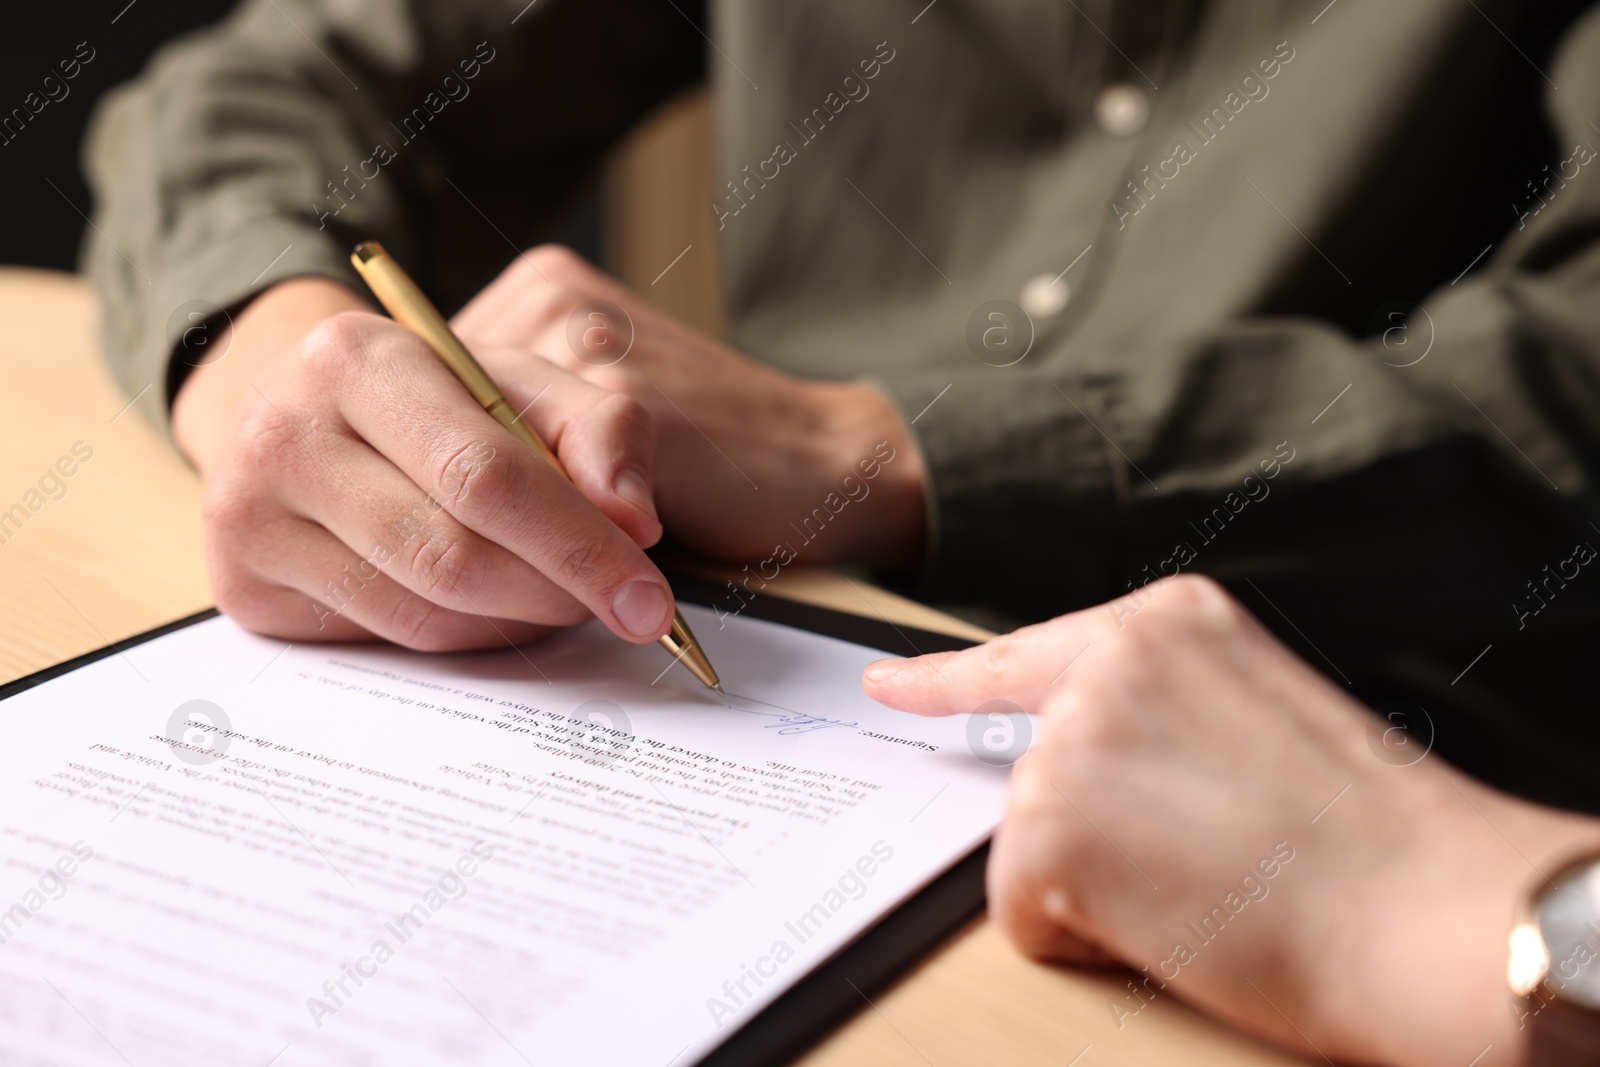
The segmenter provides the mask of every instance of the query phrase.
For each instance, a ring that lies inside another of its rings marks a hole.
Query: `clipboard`
[[[985,841],[899,907],[891,911],[730,1034],[726,1040],[697,1062],[700,1067],[775,1067],[792,1062],[867,1004],[866,999],[886,986],[985,909],[984,870],[990,845]],[[892,654],[909,655],[958,650],[973,646],[974,641],[758,593],[755,600],[744,604],[741,614],[844,640]],[[0,701],[124,650],[217,616],[213,607],[0,685]],[[711,581],[670,571],[666,574],[678,599],[703,606],[713,606],[723,591]]]

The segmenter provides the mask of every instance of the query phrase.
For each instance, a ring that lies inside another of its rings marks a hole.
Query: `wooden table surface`
[[[119,393],[97,359],[96,310],[89,289],[75,276],[0,267],[0,517],[12,513],[0,531],[0,681],[7,681],[210,605],[202,561],[197,478]],[[800,1062],[807,1067],[938,1067],[959,1064],[1113,1067],[1117,1065],[1287,1065],[1301,1062],[1225,1030],[1168,998],[1157,1001],[1119,1029],[1107,1002],[1122,992],[1126,976],[1040,966],[1021,959],[987,921],[979,918],[825,1040]],[[881,612],[897,622],[981,638],[970,626],[886,592],[871,590],[869,606],[857,589],[823,571],[785,575],[781,593],[857,613]],[[76,449],[79,460],[71,477],[39,480]]]

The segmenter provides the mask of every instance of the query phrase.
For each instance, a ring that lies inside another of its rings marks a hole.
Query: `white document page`
[[[522,649],[429,657],[386,646],[283,645],[217,617],[135,646],[0,702],[0,1061],[7,1065],[317,1067],[374,1065],[691,1064],[863,930],[969,853],[999,822],[1007,772],[972,755],[965,718],[923,719],[882,709],[860,691],[860,670],[883,652],[761,620],[725,617],[683,605],[731,695],[718,699],[655,646],[629,646],[592,623]]]

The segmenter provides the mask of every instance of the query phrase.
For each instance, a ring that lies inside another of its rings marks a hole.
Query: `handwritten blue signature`
[[[743,713],[772,718],[778,721],[763,725],[763,729],[774,730],[780,735],[791,736],[835,728],[858,728],[860,723],[834,720],[798,712],[744,697],[730,696],[729,708]],[[763,709],[747,705],[764,705]]]

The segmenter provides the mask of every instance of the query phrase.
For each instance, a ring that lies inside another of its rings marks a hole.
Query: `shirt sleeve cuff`
[[[996,607],[1020,619],[1041,619],[1117,595],[1122,464],[1113,458],[1117,418],[1116,392],[1110,385],[1034,375],[956,377],[918,374],[872,381],[894,404],[911,429],[926,463],[927,540],[922,568],[907,591],[922,600],[947,604],[973,603]]]
[[[310,276],[323,277],[361,291],[360,280],[331,234],[307,230],[301,222],[265,221],[220,241],[208,242],[181,264],[162,270],[141,301],[142,314],[124,317],[102,316],[102,342],[115,377],[143,415],[169,435],[171,404],[191,368],[227,357],[213,348],[223,326],[256,295],[287,279]]]

